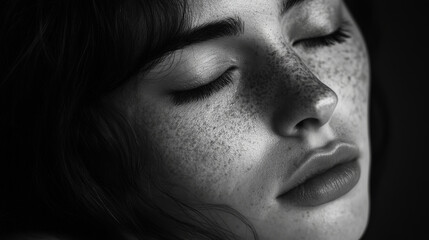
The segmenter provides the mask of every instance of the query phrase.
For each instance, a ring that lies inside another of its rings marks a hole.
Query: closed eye
[[[301,45],[306,48],[316,48],[321,47],[332,46],[336,44],[341,44],[351,37],[347,29],[346,28],[347,24],[345,22],[345,24],[332,33],[324,36],[316,37],[309,38],[296,41],[292,44],[294,46]]]
[[[238,67],[231,67],[224,72],[221,76],[207,84],[192,89],[186,90],[176,91],[171,94],[171,99],[175,105],[181,105],[186,104],[192,102],[204,100],[228,85],[233,83],[233,73]]]

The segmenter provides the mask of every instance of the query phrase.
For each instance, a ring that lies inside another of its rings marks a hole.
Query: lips
[[[334,200],[346,194],[358,183],[360,176],[360,167],[358,162],[359,150],[357,146],[349,143],[334,141],[324,147],[309,152],[298,164],[298,168],[288,177],[284,180],[285,184],[277,198],[279,201],[285,201],[298,206],[307,207],[317,206]]]

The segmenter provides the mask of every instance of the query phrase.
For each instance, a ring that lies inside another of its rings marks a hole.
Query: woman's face
[[[368,215],[368,178],[370,158],[368,127],[369,66],[365,45],[358,29],[342,0],[309,0],[297,1],[267,0],[195,0],[189,3],[193,30],[211,26],[211,30],[191,39],[199,41],[173,53],[139,79],[136,84],[130,83],[119,96],[123,107],[155,147],[161,167],[158,174],[168,185],[169,192],[183,201],[190,203],[226,204],[238,211],[252,223],[261,239],[358,239],[365,229]],[[239,221],[221,214],[211,216],[222,219],[233,232],[246,237],[246,230]]]

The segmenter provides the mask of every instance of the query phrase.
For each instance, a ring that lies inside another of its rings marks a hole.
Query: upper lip
[[[295,171],[293,171],[291,175],[285,177],[284,181],[285,183],[280,192],[279,196],[286,195],[289,191],[303,183],[307,180],[336,166],[344,163],[352,161],[358,158],[360,153],[359,148],[355,145],[351,143],[344,142],[338,141],[333,141],[324,146],[324,147],[312,150],[305,155],[303,159],[299,161],[298,166]]]

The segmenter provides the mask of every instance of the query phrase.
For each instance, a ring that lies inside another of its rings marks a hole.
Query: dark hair
[[[187,27],[186,2],[166,0],[139,0],[36,1],[7,0],[2,3],[0,27],[0,63],[2,67],[0,86],[1,118],[0,122],[1,156],[0,178],[2,195],[0,211],[1,236],[16,233],[45,232],[49,234],[65,234],[76,238],[119,239],[124,238],[124,233],[148,239],[229,239],[235,236],[206,217],[196,208],[182,203],[167,195],[174,203],[186,210],[187,218],[183,219],[172,215],[156,205],[147,189],[141,186],[145,184],[160,188],[151,175],[150,162],[145,154],[150,151],[147,142],[136,136],[133,125],[107,98],[109,94],[173,49],[175,41]],[[238,213],[226,206],[205,206],[204,208],[216,209],[234,215],[247,224],[256,237],[254,230]]]

